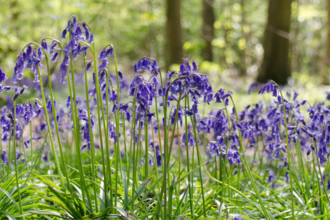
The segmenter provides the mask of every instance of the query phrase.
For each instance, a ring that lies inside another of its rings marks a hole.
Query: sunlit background
[[[143,56],[152,57],[157,59],[163,71],[167,70],[164,57],[165,46],[166,0],[73,0],[69,1],[59,0],[36,0],[32,1],[20,0],[0,0],[0,66],[10,77],[15,64],[15,58],[25,44],[31,41],[39,42],[44,37],[52,37],[60,39],[61,33],[71,15],[75,15],[77,19],[86,21],[94,33],[97,50],[101,50],[106,44],[111,43],[115,46],[119,58],[120,68],[124,70],[124,74],[131,74],[135,62]],[[260,0],[182,0],[180,9],[182,34],[182,42],[183,56],[195,60],[199,65],[200,71],[213,77],[215,83],[230,87],[234,90],[245,92],[249,84],[255,81],[262,64],[264,35],[267,23],[267,15],[268,1]],[[289,55],[291,71],[293,78],[288,82],[305,91],[314,91],[322,94],[327,87],[317,88],[318,83],[324,83],[324,74],[321,68],[326,68],[323,61],[326,53],[327,23],[327,1],[315,0],[296,0],[291,3],[291,30],[287,37],[290,43]],[[213,24],[214,34],[211,39],[213,58],[210,62],[201,57],[202,48],[205,47],[205,39],[202,35],[203,21],[202,11],[204,6],[203,1],[211,6],[215,17]],[[52,70],[56,72],[59,68],[55,66]],[[178,68],[175,64],[171,68]]]

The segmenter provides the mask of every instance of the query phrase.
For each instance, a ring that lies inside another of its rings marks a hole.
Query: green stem
[[[118,178],[119,180],[118,173],[118,164],[120,157],[119,139],[119,115],[120,95],[120,91],[119,76],[118,72],[117,59],[115,49],[113,46],[114,59],[116,75],[117,83],[117,109],[116,124],[117,140],[116,147],[117,147],[115,151],[116,153],[116,184],[115,189],[117,193],[118,190]],[[115,198],[115,205],[117,205],[117,195]]]
[[[110,77],[106,72],[106,103],[105,101],[106,109],[106,116],[104,116],[104,114],[102,102],[102,95],[100,91],[99,90],[99,94],[102,112],[103,124],[105,131],[105,135],[106,153],[107,170],[109,177],[110,187],[112,190],[112,181],[111,172],[110,157],[109,138],[109,123],[110,125],[109,118],[109,92],[108,94],[109,87],[109,83]],[[110,197],[111,203],[112,205],[113,197],[113,193],[110,193]],[[115,199],[116,201],[116,197],[115,195]],[[107,70],[103,70],[106,71],[107,73]]]
[[[176,78],[169,86],[166,91],[164,105],[164,147],[164,158],[167,159],[168,155],[167,156],[168,150],[168,141],[165,140],[168,140],[167,118],[168,97],[169,91],[169,90],[174,83],[179,80],[182,79],[187,78],[185,77],[179,77],[181,78]],[[166,219],[167,199],[167,186],[166,181],[167,177],[167,164],[165,160],[164,169],[164,175],[162,191],[160,197],[160,202],[162,199],[162,195],[164,192],[164,219]],[[160,206],[158,202],[158,205],[157,210],[159,210]]]
[[[195,114],[193,118],[191,115],[191,121],[193,125],[193,128],[195,143],[196,150],[197,152],[198,166],[201,166],[201,161],[199,156],[200,154],[198,143],[197,136],[196,124],[194,123],[198,123],[196,121]],[[206,210],[205,202],[204,189],[202,176],[201,167],[199,169],[199,174],[201,187],[202,195],[203,209]],[[189,99],[187,99],[187,102],[188,106],[185,106],[189,108]],[[206,212],[204,212],[204,216],[206,219]],[[187,137],[187,134],[186,135]]]
[[[52,111],[55,124],[55,128],[57,137],[58,145],[60,150],[60,154],[63,162],[64,168],[64,175],[66,176],[68,188],[71,193],[72,194],[73,194],[70,183],[70,180],[67,171],[66,159],[62,149],[61,137],[59,133],[58,124],[56,115],[54,97],[52,88],[51,77],[51,76],[49,64],[49,59],[47,54],[41,46],[42,49],[45,56],[46,64],[47,68],[48,82],[49,89],[52,105],[53,106]],[[31,142],[32,144],[32,140],[31,138]],[[65,187],[64,190],[66,190]],[[41,78],[40,79],[41,81]]]
[[[245,171],[246,171],[250,181],[252,185],[252,187],[258,199],[262,209],[264,213],[263,213],[267,220],[271,219],[267,210],[262,200],[259,192],[256,185],[255,181],[247,164],[246,161],[245,153],[243,147],[241,133],[239,129],[238,130],[240,145],[239,150],[241,151],[240,153],[240,157],[242,162],[244,166]],[[230,96],[231,101],[232,101],[235,112],[237,122],[239,122],[239,118],[238,116],[236,107],[234,102],[232,98],[232,96]]]
[[[94,184],[94,196],[96,212],[97,214],[98,212],[97,193],[96,186],[97,188],[96,180],[95,175],[96,177],[95,162],[95,152],[94,137],[93,132],[91,126],[91,116],[89,102],[89,96],[87,72],[86,69],[84,73],[85,77],[85,84],[86,100],[88,117],[88,121],[90,138],[91,151],[92,167],[92,177]],[[86,56],[84,56],[84,64],[86,61]]]
[[[146,179],[148,176],[148,171],[149,157],[148,153],[149,155],[148,144],[148,118],[147,113],[148,115],[148,109],[146,109],[145,115],[146,113],[145,120],[145,162],[144,160],[145,166],[145,175],[144,179]]]
[[[320,178],[315,164],[315,160],[314,157],[315,159],[314,150],[312,154],[313,159],[312,160],[313,166],[317,179],[317,185],[316,183],[319,192],[320,200],[319,208],[320,212],[320,215],[323,215],[323,203],[322,192],[320,184]]]
[[[31,152],[31,158],[33,155],[33,145],[32,140],[33,142],[32,137],[33,139],[32,125],[32,121],[31,119],[29,124],[30,126],[30,146],[31,150],[30,148]]]
[[[108,191],[108,173],[106,169],[105,164],[104,156],[105,156],[103,147],[102,130],[102,126],[100,112],[100,105],[101,99],[99,91],[99,78],[97,69],[97,65],[95,47],[95,43],[93,43],[92,48],[93,46],[92,50],[94,62],[95,82],[96,91],[97,99],[97,111],[98,121],[100,140],[100,144],[102,156],[102,162],[104,177],[104,185],[105,203],[105,207],[108,207],[108,199],[107,195]],[[112,196],[112,190],[110,187],[110,193]]]
[[[18,196],[19,202],[19,209],[21,215],[22,213],[22,207],[20,191],[18,176],[17,158],[16,145],[16,100],[14,100],[13,105],[13,139],[13,146],[15,166],[15,168],[16,184]]]
[[[276,84],[279,90],[280,91],[282,104],[284,116],[285,127],[286,137],[286,141],[288,158],[288,162],[290,181],[290,191],[291,195],[292,211],[292,219],[295,219],[294,207],[294,203],[293,186],[293,180],[291,167],[291,163],[289,143],[288,135],[287,122],[286,113],[285,104],[282,92],[279,86]]]
[[[189,149],[189,145],[188,132],[189,134],[188,125],[188,118],[186,113],[185,116],[185,127],[186,147],[187,165],[187,169],[188,173],[190,172],[190,168]],[[190,202],[189,200],[190,205],[191,217],[192,219],[193,217],[193,203],[192,205],[193,199],[193,193],[191,185],[191,175],[188,175],[189,193]],[[188,98],[189,97],[185,96],[185,106],[189,105],[188,104]]]
[[[129,158],[128,153],[126,139],[126,129],[125,120],[124,113],[121,114],[122,121],[122,125],[123,135],[124,141],[125,157],[126,168],[126,172],[127,174],[129,169],[130,169],[129,165],[128,165],[130,160],[127,158]],[[127,186],[129,186],[129,180],[127,177]]]
[[[82,163],[81,151],[80,146],[79,126],[79,120],[77,106],[76,90],[75,83],[74,70],[73,63],[73,59],[72,50],[70,53],[70,64],[72,83],[73,98],[74,102],[72,108],[74,108],[75,115],[73,115],[74,121],[74,126],[75,142],[76,150],[78,155],[77,156],[79,168],[80,180],[82,191],[82,195],[84,202],[85,200],[85,194],[86,194],[89,205],[91,209],[92,214],[93,212],[92,205],[87,186],[85,179],[84,171]]]
[[[43,106],[42,106],[44,111],[47,127],[47,128],[49,132],[49,140],[50,138],[52,152],[54,156],[55,163],[58,174],[59,175],[61,184],[63,189],[65,189],[65,186],[63,177],[59,163],[57,153],[56,155],[55,145],[53,140],[53,136],[51,130],[51,126],[46,106],[46,101],[44,92],[43,87],[41,75],[39,65],[37,65],[38,77],[39,75],[40,82],[39,80],[40,85],[40,89],[42,97],[43,102]]]

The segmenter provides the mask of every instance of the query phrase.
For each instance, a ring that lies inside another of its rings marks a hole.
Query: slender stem
[[[315,173],[315,174],[317,178],[317,187],[313,188],[315,189],[318,188],[320,198],[319,202],[320,201],[319,207],[321,208],[319,208],[320,212],[320,215],[323,215],[323,203],[322,192],[320,182],[321,181],[315,164],[315,159],[314,150],[312,153],[312,160],[313,166]]]
[[[52,152],[54,156],[55,163],[59,177],[60,177],[60,181],[63,189],[65,189],[65,185],[64,182],[63,177],[59,163],[57,154],[56,153],[55,146],[51,129],[51,125],[50,123],[48,114],[46,106],[46,101],[44,92],[43,87],[42,80],[39,81],[40,85],[40,89],[42,97],[43,103],[43,108],[46,120],[47,128],[49,132],[49,137],[51,144]],[[37,65],[37,69],[39,77],[39,79],[42,79],[41,76],[39,65]]]
[[[171,152],[172,152],[173,143],[176,129],[177,126],[178,116],[180,105],[180,103],[182,94],[182,92],[179,96],[177,103],[177,106],[175,114],[175,118],[173,126],[172,135],[170,143],[171,143],[170,146],[168,153],[167,164],[166,164],[168,168],[169,165]]]
[[[93,132],[91,126],[91,115],[90,110],[88,88],[88,83],[87,72],[86,69],[84,73],[85,77],[85,83],[86,101],[87,106],[88,122],[88,126],[90,137],[91,152],[92,166],[92,177],[94,184],[94,197],[95,203],[96,213],[98,213],[97,192],[96,187],[97,187],[96,180],[95,175],[96,177],[95,162],[95,150],[94,137]],[[84,56],[84,63],[86,63],[86,56]]]
[[[147,113],[148,115],[148,110],[146,107],[145,118],[145,162],[144,160],[145,164],[145,180],[148,176],[148,170],[149,166],[148,168],[149,162],[149,155],[148,144],[149,146],[148,139],[149,139],[148,134],[148,118]]]
[[[165,97],[164,108],[164,133],[165,131],[164,138],[164,156],[165,160],[164,161],[166,162],[168,155],[167,156],[168,150],[168,141],[165,140],[168,140],[167,118],[168,99],[169,90],[174,83],[179,80],[186,78],[187,77],[181,77],[176,79],[169,85],[169,86],[166,91]],[[166,219],[167,199],[167,184],[166,186],[167,178],[167,165],[165,162],[164,167],[164,175],[163,184],[160,200],[161,202],[162,196],[163,192],[164,194],[164,219]]]
[[[197,131],[195,125],[196,121],[195,114],[193,118],[191,115],[191,121],[193,125],[193,129],[195,141],[195,145],[197,153],[198,165],[201,166],[201,161],[199,156],[200,154],[198,143],[197,136]],[[206,210],[205,202],[204,189],[202,176],[201,167],[199,169],[199,174],[201,185],[202,195],[203,209]],[[185,106],[189,108],[189,99],[187,99],[187,102],[188,106]],[[204,216],[206,219],[206,212],[204,212]]]
[[[188,118],[186,113],[185,115],[185,128],[186,146],[186,150],[187,164],[187,168],[188,174],[190,171],[190,167],[189,150],[189,146],[188,131],[189,133],[188,126]],[[191,218],[193,218],[193,203],[192,205],[193,199],[193,193],[191,185],[191,175],[188,175],[189,193],[190,200],[189,201],[190,204]],[[185,106],[188,106],[188,98],[189,97],[185,96]]]
[[[18,176],[17,158],[16,145],[16,101],[14,98],[13,107],[13,148],[14,154],[15,168],[16,184],[18,196],[19,202],[19,206],[20,214],[22,214],[22,205],[20,191]]]
[[[52,109],[54,121],[58,144],[60,150],[60,154],[63,162],[64,168],[64,175],[66,176],[68,188],[72,195],[72,193],[73,193],[71,188],[70,181],[67,171],[66,157],[65,156],[62,149],[61,136],[60,137],[59,131],[56,113],[55,108],[54,96],[53,93],[51,80],[51,76],[49,64],[49,59],[47,54],[42,47],[41,47],[45,56],[46,64],[47,67],[48,83],[50,95],[53,108]],[[32,137],[32,133],[31,134],[31,138],[33,138]],[[32,140],[33,139],[31,139],[31,144],[32,142]],[[32,132],[32,130],[31,128],[31,132]],[[66,190],[65,187],[64,190]]]
[[[117,193],[118,190],[118,178],[119,180],[118,173],[118,163],[120,159],[120,155],[119,140],[119,115],[120,95],[120,91],[119,76],[118,72],[117,59],[115,49],[113,46],[114,60],[116,73],[117,85],[117,109],[116,124],[117,140],[116,147],[117,147],[115,152],[116,154],[116,184],[115,189]],[[117,195],[115,198],[115,205],[117,205]]]
[[[181,157],[180,136],[179,125],[179,121],[177,121],[177,129],[178,127],[177,131],[178,151],[178,169],[179,177],[177,178],[180,178],[181,172]],[[180,199],[180,179],[178,184],[177,191],[177,202],[179,205]],[[177,207],[179,214],[180,212],[180,206]]]
[[[33,138],[32,125],[32,121],[31,119],[29,123],[30,127],[30,146],[31,150],[30,148],[31,152],[31,158],[33,155],[33,145],[32,141],[33,143]]]
[[[121,114],[122,118],[121,116],[122,120],[122,127],[124,142],[125,156],[126,172],[127,173],[130,168],[128,165],[129,158],[128,153],[126,139],[126,127],[125,122],[124,113]],[[129,186],[129,180],[127,177],[127,186]]]
[[[98,124],[99,130],[100,140],[100,144],[102,161],[102,165],[104,176],[104,187],[105,203],[105,207],[108,207],[108,199],[107,195],[108,191],[108,173],[105,166],[105,161],[104,157],[105,155],[103,151],[104,151],[103,145],[102,130],[102,126],[100,112],[100,95],[98,91],[99,91],[99,78],[97,68],[97,63],[95,49],[95,45],[93,42],[93,48],[92,50],[94,62],[94,67],[95,81],[96,93],[97,99],[96,97],[97,107]],[[110,189],[110,194],[112,194],[112,189]]]
[[[248,166],[246,162],[245,153],[243,148],[242,139],[241,133],[239,129],[238,130],[240,145],[240,147],[238,148],[241,152],[240,154],[240,158],[244,166],[245,171],[247,172],[249,178],[252,185],[252,187],[256,194],[262,209],[264,213],[263,212],[264,216],[268,219],[271,219],[267,210],[261,198],[260,194],[258,190],[254,179]],[[239,119],[235,105],[234,101],[233,100],[231,95],[230,97],[231,101],[232,101],[235,112],[237,123],[239,120]]]
[[[106,116],[104,116],[104,111],[102,101],[102,96],[100,90],[99,93],[101,108],[102,112],[103,124],[105,131],[105,135],[106,153],[107,170],[109,177],[110,187],[112,190],[112,183],[111,170],[110,159],[109,136],[109,123],[110,125],[109,118],[109,92],[108,94],[109,86],[109,80],[108,75],[107,73],[105,77],[106,79],[106,99],[105,103],[106,107]],[[113,193],[110,193],[110,197],[111,203],[112,205],[113,197]],[[115,195],[115,199],[116,201],[116,197]]]
[[[135,187],[137,187],[137,184],[138,182],[136,178],[137,176],[136,172],[139,162],[138,157],[139,153],[138,152],[134,153],[136,152],[133,152],[134,162],[133,167],[133,195],[132,197],[134,200],[135,196]],[[141,128],[141,117],[142,119],[141,115],[139,118],[138,125],[138,139],[136,148],[135,147],[136,144],[135,139],[135,131],[134,134],[134,142],[133,151],[137,148],[140,148],[141,144],[140,145]],[[139,111],[139,116],[140,114],[140,109]],[[138,149],[137,149],[137,151],[140,150]]]
[[[132,162],[133,166],[133,178],[132,193],[132,197],[133,199],[135,194],[136,180],[136,169],[137,165],[136,160],[136,154],[135,150],[136,138],[135,139],[136,133],[136,103],[137,89],[136,89],[133,101],[133,110],[131,135],[130,144],[130,148],[134,147],[133,148]],[[134,207],[134,203],[132,198],[131,203],[132,201],[132,208]],[[138,115],[140,113],[140,109],[139,111]],[[128,172],[128,178],[129,176],[130,172],[129,174]],[[129,166],[130,168],[130,163]]]
[[[12,149],[11,148],[11,143],[12,133],[13,132],[9,132],[9,142],[8,157],[8,170],[10,168],[11,160],[11,153]],[[9,130],[11,131],[12,128],[9,126]]]
[[[285,126],[286,138],[287,152],[288,162],[289,172],[288,170],[290,177],[290,191],[291,195],[292,211],[292,219],[295,219],[294,207],[294,203],[293,186],[293,180],[291,167],[291,163],[289,143],[288,135],[287,122],[286,113],[285,104],[282,92],[279,86],[276,84],[277,85],[281,95],[282,106],[283,108],[284,118]]]
[[[318,170],[320,175],[324,193],[325,194],[329,204],[330,202],[330,201],[326,188],[326,184],[325,186],[326,182],[326,179],[323,180],[322,177],[322,173],[319,161],[316,157],[316,161],[318,166]],[[316,143],[315,139],[314,141],[315,147],[317,146]],[[326,175],[326,172],[323,173]]]
[[[157,164],[157,160],[156,156],[157,158],[155,145],[154,130],[152,126],[151,128],[152,132],[153,144],[154,160],[154,169],[156,173],[156,178],[159,179],[158,170]],[[159,192],[160,191],[160,187],[159,184],[157,184],[158,188]]]
[[[81,187],[82,189],[82,195],[84,202],[85,200],[85,194],[86,192],[87,199],[92,213],[94,212],[93,211],[90,197],[88,191],[87,185],[85,180],[84,171],[82,163],[81,151],[80,146],[79,127],[79,120],[77,106],[77,102],[76,91],[74,74],[73,59],[72,50],[70,53],[70,64],[72,83],[73,98],[74,102],[72,108],[74,108],[75,115],[73,116],[74,120],[74,126],[75,142],[76,150],[78,155],[77,159],[78,159],[79,170]]]
[[[158,107],[157,101],[157,97],[155,97],[155,110],[157,122],[158,135],[158,139],[159,145],[160,154],[162,157],[162,145],[161,136],[161,132],[159,120]],[[162,170],[164,165],[163,163],[162,163],[161,162]]]

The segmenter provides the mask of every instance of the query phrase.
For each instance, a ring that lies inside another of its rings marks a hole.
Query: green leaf
[[[18,211],[19,211],[19,207],[15,200],[13,198],[9,193],[10,192],[8,192],[2,188],[0,188],[0,191],[2,191],[14,204],[17,210]]]
[[[16,218],[12,215],[9,213],[4,211],[0,211],[0,217],[1,215],[1,214],[5,216],[6,217],[8,218],[6,219],[12,220],[16,220]]]

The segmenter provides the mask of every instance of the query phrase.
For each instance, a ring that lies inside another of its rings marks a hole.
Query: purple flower
[[[67,29],[65,28],[62,32],[61,38],[65,39],[66,33],[67,33]]]
[[[85,71],[89,71],[91,66],[92,61],[88,62],[90,63],[87,63],[85,70]]]
[[[1,159],[4,164],[8,165],[8,157],[6,151],[3,150],[1,153]]]
[[[6,74],[0,67],[0,83],[4,82],[7,78],[6,79]]]
[[[188,132],[188,146],[195,146],[195,141],[194,137],[191,132]],[[184,133],[182,137],[182,142],[186,145],[187,145],[186,138],[186,133]]]
[[[123,73],[120,71],[118,71],[118,75],[120,79],[124,79]]]
[[[58,57],[58,52],[56,52],[51,59],[51,61],[56,61],[57,55]]]
[[[68,71],[67,71],[69,64],[69,59],[70,59],[68,55],[65,55],[65,56],[62,63],[60,67],[60,73],[62,73],[62,75],[61,82],[64,83],[64,77],[68,75]]]
[[[196,71],[200,69],[198,68],[197,65],[195,61],[192,62],[193,69],[191,70]]]
[[[42,48],[46,51],[48,51],[48,47],[47,42],[43,41],[41,43]]]
[[[92,32],[91,34],[88,42],[91,43],[95,42],[94,41],[94,36]]]
[[[23,94],[26,88],[27,88],[24,84],[22,88],[20,88],[15,86],[14,88],[15,94],[13,99],[16,100],[17,99],[19,95]]]

